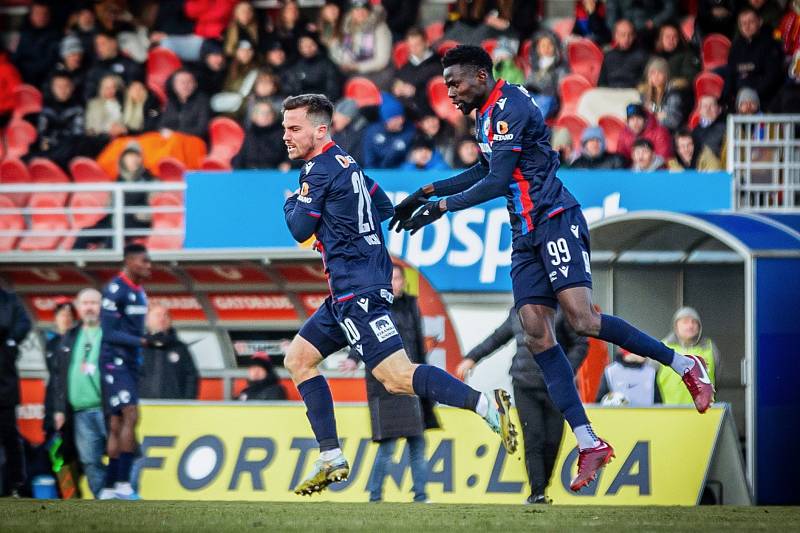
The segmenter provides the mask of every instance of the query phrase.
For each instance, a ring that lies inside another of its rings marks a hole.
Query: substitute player
[[[157,337],[145,337],[145,318],[147,311],[147,298],[141,283],[150,277],[151,262],[146,248],[139,244],[130,244],[124,248],[124,266],[122,272],[112,280],[103,290],[101,315],[102,341],[99,361],[100,365],[103,403],[107,421],[107,454],[109,458],[104,489],[100,493],[99,499],[140,499],[130,486],[130,474],[136,444],[135,429],[138,419],[138,373],[141,347],[149,345],[157,346],[160,341]]]
[[[284,208],[287,225],[296,241],[303,242],[315,234],[329,283],[330,295],[316,312],[305,323],[288,348],[285,364],[307,407],[307,415],[321,452],[310,473],[295,489],[296,494],[311,494],[322,491],[333,482],[347,479],[350,467],[340,448],[330,388],[317,368],[323,358],[349,345],[360,355],[373,374],[392,394],[414,394],[440,403],[474,411],[484,418],[492,430],[500,434],[509,454],[516,450],[516,431],[508,416],[509,396],[504,390],[496,389],[494,402],[437,367],[411,364],[390,314],[392,264],[386,248],[380,223],[393,215],[393,205],[377,184],[363,173],[356,161],[331,140],[330,129],[333,107],[325,95],[307,94],[287,98],[283,104],[284,139],[290,159],[307,161],[300,173],[299,190],[287,199]]]
[[[701,414],[709,408],[714,392],[701,357],[679,354],[621,319],[597,313],[592,305],[589,232],[578,203],[557,177],[558,157],[548,143],[549,134],[540,110],[524,88],[493,79],[491,58],[482,48],[471,46],[459,46],[449,50],[442,60],[448,94],[454,105],[465,115],[477,110],[476,134],[483,157],[482,161],[459,175],[426,186],[413,193],[397,206],[390,227],[414,232],[438,219],[447,211],[459,211],[503,195],[507,200],[512,232],[512,285],[516,308],[526,334],[528,346],[543,371],[549,394],[572,428],[580,450],[577,476],[571,481],[571,489],[577,491],[595,479],[598,470],[613,458],[613,448],[594,434],[575,387],[572,370],[562,348],[556,343],[553,325],[556,305],[561,305],[569,322],[579,335],[596,337],[670,366],[681,376]],[[434,195],[442,199],[427,202]]]

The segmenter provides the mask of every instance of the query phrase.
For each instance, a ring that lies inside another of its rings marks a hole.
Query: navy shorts
[[[120,415],[123,408],[129,405],[138,405],[139,401],[138,392],[138,368],[121,357],[101,357],[101,381],[103,408],[106,415]]]
[[[538,226],[533,232],[518,238],[513,242],[511,276],[516,309],[528,304],[546,305],[555,308],[557,304],[556,294],[563,289],[579,286],[591,288],[592,284],[590,261],[590,247],[588,227],[580,208],[576,206],[568,209]]]
[[[308,341],[319,350],[323,358],[347,346],[353,348],[361,357],[368,369],[372,369],[390,355],[403,349],[403,343],[392,319],[390,309],[393,298],[391,291],[382,289],[356,296],[341,302],[334,302],[330,296],[325,301],[300,329],[299,335]]]

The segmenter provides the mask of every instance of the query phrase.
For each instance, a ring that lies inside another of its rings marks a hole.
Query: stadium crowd
[[[720,169],[727,113],[794,112],[800,109],[800,70],[792,60],[800,40],[798,7],[791,1],[783,9],[776,0],[702,0],[694,12],[684,12],[677,1],[577,0],[573,19],[547,29],[534,2],[507,0],[451,3],[446,22],[421,18],[420,2],[341,0],[316,8],[301,8],[296,0],[285,0],[278,9],[258,9],[250,2],[194,0],[151,1],[119,0],[61,3],[36,0],[0,59],[0,119],[5,130],[3,153],[29,159],[45,156],[66,170],[75,156],[97,158],[116,177],[116,160],[134,138],[144,151],[161,149],[165,139],[200,156],[182,161],[189,168],[291,168],[281,143],[280,104],[284,96],[305,92],[322,92],[337,101],[333,138],[368,168],[455,169],[471,165],[479,155],[471,135],[472,121],[454,114],[442,86],[439,55],[457,43],[482,44],[493,56],[495,76],[527,87],[553,128],[553,141],[566,167],[645,170]],[[598,127],[577,109],[580,96],[598,87],[608,98],[628,100],[624,117],[600,117]],[[28,146],[16,147],[22,120],[34,127]],[[210,151],[186,139],[197,137],[211,143]],[[29,105],[39,92],[42,105]],[[161,138],[141,136],[156,131]],[[221,116],[236,122],[216,121]]]

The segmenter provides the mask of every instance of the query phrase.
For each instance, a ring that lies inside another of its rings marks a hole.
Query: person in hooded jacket
[[[45,80],[58,58],[61,35],[51,22],[51,11],[46,1],[34,1],[31,6],[26,20],[19,34],[19,41],[13,59],[24,81],[39,88]]]
[[[231,162],[234,169],[272,169],[279,168],[287,171],[290,165],[286,151],[281,149],[276,149],[282,145],[283,132],[282,125],[278,122],[276,111],[268,101],[257,101],[253,107],[248,125],[245,131],[245,136],[240,150]]]
[[[532,68],[524,84],[535,100],[545,118],[555,116],[559,109],[558,88],[559,82],[569,71],[564,63],[557,37],[549,32],[543,31],[538,33],[534,37],[530,53],[530,63]]]
[[[227,75],[226,60],[221,43],[215,40],[207,39],[202,44],[200,50],[200,61],[191,69],[197,81],[198,90],[207,95],[213,95],[221,92]]]
[[[669,129],[659,124],[655,116],[650,113],[640,104],[629,104],[626,108],[627,121],[626,126],[620,133],[617,146],[617,153],[628,159],[632,158],[633,145],[637,139],[642,138],[649,140],[652,144],[654,150],[664,161],[672,156],[672,141]]]
[[[341,77],[338,69],[323,51],[315,35],[311,33],[302,33],[298,39],[298,59],[292,66],[288,68],[284,76],[285,82],[283,89],[288,94],[324,94],[333,101],[338,100],[341,94]]]
[[[703,336],[702,322],[699,314],[693,307],[685,306],[678,309],[673,316],[671,333],[661,341],[678,353],[689,353],[703,358],[706,364],[708,377],[712,384],[716,385],[720,360],[720,354],[714,342],[709,338]],[[673,405],[693,405],[693,400],[678,374],[662,365],[658,370],[656,378],[659,390],[664,404]]]
[[[269,355],[264,352],[256,352],[250,358],[248,369],[248,378],[247,387],[240,392],[237,398],[240,401],[279,401],[287,399],[286,391],[280,382]]]
[[[73,157],[80,154],[81,147],[84,143],[84,132],[85,112],[84,107],[74,93],[74,87],[70,76],[62,72],[56,72],[52,76],[47,90],[44,95],[43,107],[37,119],[37,144],[32,146],[31,154],[50,159],[65,169]]]
[[[151,303],[148,310],[146,321],[148,337],[154,341],[142,350],[142,365],[140,369],[140,386],[139,393],[141,398],[160,399],[178,399],[193,400],[197,398],[198,384],[198,372],[187,345],[179,340],[171,322],[169,311],[165,306]]]
[[[415,134],[415,126],[406,119],[402,105],[397,99],[387,93],[383,93],[380,109],[380,121],[372,124],[365,129],[362,150],[364,168],[368,169],[377,168],[396,168],[402,165],[406,158]]]
[[[179,69],[168,79],[168,99],[166,107],[161,117],[160,126],[162,130],[175,131],[206,138],[210,117],[209,103],[207,95],[199,91],[195,77],[189,70]]]
[[[625,159],[617,154],[606,152],[605,139],[603,131],[600,127],[593,126],[585,129],[581,136],[582,150],[581,155],[573,161],[570,167],[572,169],[606,169],[613,170],[626,168]]]

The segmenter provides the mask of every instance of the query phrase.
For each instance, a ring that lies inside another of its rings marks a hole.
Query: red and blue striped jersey
[[[524,235],[548,218],[579,204],[556,175],[559,165],[558,154],[550,147],[549,130],[537,105],[525,88],[498,80],[487,101],[477,112],[476,137],[483,155],[491,163],[492,152],[502,150],[519,151],[520,156],[508,183],[506,196],[513,236]]]

